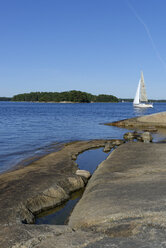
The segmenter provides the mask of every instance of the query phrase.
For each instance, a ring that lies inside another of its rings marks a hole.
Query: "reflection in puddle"
[[[110,153],[105,153],[103,152],[103,148],[98,148],[100,149],[94,149],[88,150],[79,155],[76,161],[76,162],[81,170],[87,170],[92,174],[100,163],[107,158]]]
[[[79,200],[82,196],[84,189],[82,189],[72,194],[70,200],[66,202],[62,205],[53,209],[44,212],[35,217],[37,218],[36,219],[35,224],[40,225],[40,224],[61,225],[67,224],[70,215],[73,209]],[[98,148],[100,149],[93,149],[86,151],[79,155],[76,161],[79,167],[79,169],[86,170],[87,170],[92,174],[97,167],[102,161],[106,159],[109,154],[103,152],[103,148]]]

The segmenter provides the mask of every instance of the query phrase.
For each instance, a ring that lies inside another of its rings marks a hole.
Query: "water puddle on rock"
[[[63,225],[67,224],[69,216],[72,211],[74,207],[81,197],[83,193],[84,189],[78,191],[73,193],[71,196],[70,200],[69,200],[63,204],[59,206],[48,211],[46,211],[38,215],[36,218],[35,224],[39,225],[43,224],[58,225]]]
[[[70,200],[69,200],[62,205],[53,209],[44,212],[35,217],[37,218],[36,219],[35,224],[39,225],[43,224],[58,225],[64,225],[68,223],[68,220],[71,213],[75,206],[82,196],[84,189],[82,189],[72,194]],[[87,170],[92,174],[100,163],[104,160],[106,159],[109,154],[110,153],[105,153],[103,152],[103,148],[98,148],[100,149],[94,149],[88,150],[84,152],[78,156],[76,162],[78,165],[79,169],[83,170]]]
[[[77,157],[76,163],[77,163],[80,170],[87,170],[92,174],[100,163],[107,158],[110,153],[107,153],[103,152],[103,148],[97,148],[99,149],[94,149],[88,150],[84,152]]]

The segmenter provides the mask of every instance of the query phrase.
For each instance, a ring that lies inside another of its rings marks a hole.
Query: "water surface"
[[[166,110],[166,103],[155,103],[153,109],[148,109],[140,112],[133,109],[132,103],[113,103],[71,104],[43,103],[19,102],[0,102],[0,173],[14,166],[21,161],[31,156],[38,156],[55,150],[58,144],[68,141],[94,139],[101,139],[122,138],[126,130],[115,127],[101,125],[101,123],[110,122],[133,117],[144,114],[149,114],[164,111]]]

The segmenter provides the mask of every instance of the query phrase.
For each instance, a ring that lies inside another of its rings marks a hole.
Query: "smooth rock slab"
[[[136,117],[128,119],[116,121],[111,123],[106,123],[106,125],[116,126],[120,127],[133,128],[142,128],[140,129],[147,127],[145,128],[151,129],[162,128],[166,128],[166,112],[161,112],[157,113],[149,115],[145,115],[138,117]]]
[[[99,232],[109,232],[109,235],[123,235],[132,236],[138,225],[157,225],[162,227],[166,227],[166,222],[165,218],[166,214],[166,152],[166,144],[139,143],[128,143],[121,146],[114,150],[108,158],[100,164],[98,168],[92,176],[83,195],[82,199],[78,203],[73,211],[69,221],[69,226],[76,228],[91,228]]]
[[[114,238],[114,239],[107,237],[106,237],[101,240],[97,241],[86,246],[83,248],[158,248],[163,246],[158,246],[162,244],[161,243],[152,241],[140,240],[121,238]],[[164,243],[163,244],[164,246]]]

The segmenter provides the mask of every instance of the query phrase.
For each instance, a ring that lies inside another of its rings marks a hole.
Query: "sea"
[[[154,108],[141,110],[134,109],[132,103],[127,102],[121,103],[78,103],[74,104],[48,103],[20,102],[0,102],[0,173],[10,170],[16,166],[20,165],[25,166],[31,161],[51,152],[58,150],[61,145],[66,142],[78,140],[103,139],[110,139],[123,138],[123,134],[127,131],[125,129],[103,125],[104,123],[111,122],[133,117],[160,112],[166,111],[166,103],[154,103]],[[156,140],[164,139],[160,135],[155,137]]]

